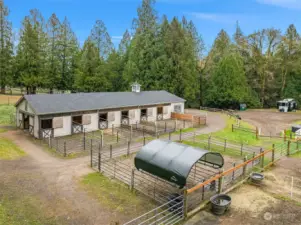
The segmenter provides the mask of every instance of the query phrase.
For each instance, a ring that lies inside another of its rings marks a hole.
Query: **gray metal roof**
[[[144,146],[137,154],[135,158],[135,165],[138,170],[142,170],[157,176],[168,181],[176,184],[182,188],[186,185],[186,181],[192,167],[199,161],[207,163],[215,167],[219,168],[223,167],[224,163],[224,159],[220,153],[210,152],[206,150],[193,147],[179,143],[167,141],[159,140],[154,140]]]
[[[185,102],[185,100],[170,93],[165,91],[145,91],[140,93],[130,92],[112,92],[90,93],[61,94],[46,94],[28,95],[24,95],[24,97],[36,113],[37,115],[41,115],[59,113],[64,113],[82,111],[96,110],[127,107],[154,105],[158,104],[175,103]],[[19,104],[18,102],[16,106]]]

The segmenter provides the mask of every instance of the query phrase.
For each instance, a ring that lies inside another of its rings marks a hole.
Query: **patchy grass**
[[[7,131],[6,129],[2,128],[0,128],[0,133],[3,133]]]
[[[21,149],[10,140],[2,137],[0,137],[0,159],[10,160],[17,159],[27,154],[21,150]]]
[[[81,186],[100,201],[101,203],[117,213],[124,213],[122,214],[137,216],[144,212],[152,209],[157,206],[151,201],[143,196],[138,195],[135,193],[130,191],[127,185],[116,180],[107,178],[99,173],[92,173],[83,177],[81,181]]]
[[[10,105],[14,105],[21,97],[21,95],[4,95],[0,94],[0,105],[3,104]]]
[[[0,105],[0,125],[11,125],[11,118],[12,116],[15,112],[15,107],[12,105]]]
[[[194,132],[196,129],[194,128],[184,128],[186,129],[182,129],[181,132],[184,133]],[[176,131],[171,134],[180,134],[180,130]]]

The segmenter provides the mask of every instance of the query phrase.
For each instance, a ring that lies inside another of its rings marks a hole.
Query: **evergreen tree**
[[[69,21],[68,21],[66,17],[60,27],[60,36],[59,40],[60,56],[59,54],[60,62],[60,71],[59,78],[60,84],[59,82],[58,88],[62,90],[72,90],[74,81],[75,72],[78,66],[78,59],[79,47],[76,36],[75,35],[71,28]]]
[[[91,41],[94,42],[98,49],[101,57],[106,60],[113,49],[114,48],[112,42],[111,38],[103,21],[99,20],[97,20],[91,32],[90,37]]]
[[[8,8],[4,5],[4,1],[0,0],[0,93],[5,93],[5,89],[6,85],[12,84],[13,62],[13,50],[12,29],[12,25],[7,19],[9,12]]]
[[[27,93],[36,94],[36,87],[44,87],[47,83],[47,69],[46,65],[47,59],[47,47],[48,45],[47,34],[45,30],[45,26],[44,19],[41,14],[38,10],[35,9],[30,11],[30,15],[25,17],[23,21],[21,30],[20,31],[20,41],[18,45],[17,54],[16,58],[20,81],[27,89]]]
[[[48,77],[46,86],[50,88],[50,93],[53,93],[53,88],[57,88],[60,81],[59,77],[60,71],[60,58],[59,56],[60,52],[59,45],[60,31],[60,27],[61,25],[59,20],[55,14],[52,14],[52,15],[49,19],[47,24],[47,28],[49,40],[48,60]]]

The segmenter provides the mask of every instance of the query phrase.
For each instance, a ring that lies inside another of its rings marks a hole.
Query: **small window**
[[[82,124],[82,116],[81,115],[79,116],[73,116],[72,118],[72,122],[79,124]]]
[[[52,119],[44,119],[46,120],[41,120],[41,128],[44,129],[52,129]]]
[[[182,111],[182,106],[180,105],[174,105],[174,112],[181,113]]]

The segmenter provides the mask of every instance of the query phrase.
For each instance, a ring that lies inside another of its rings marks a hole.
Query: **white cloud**
[[[301,9],[301,1],[299,0],[255,0],[259,3],[264,4],[277,6],[286,8],[297,9]]]
[[[196,19],[207,20],[219,23],[228,23],[232,24],[236,22],[237,21],[241,21],[243,18],[243,16],[239,14],[224,14],[210,13],[194,12],[190,12],[192,13],[187,13],[187,14],[196,18]]]

